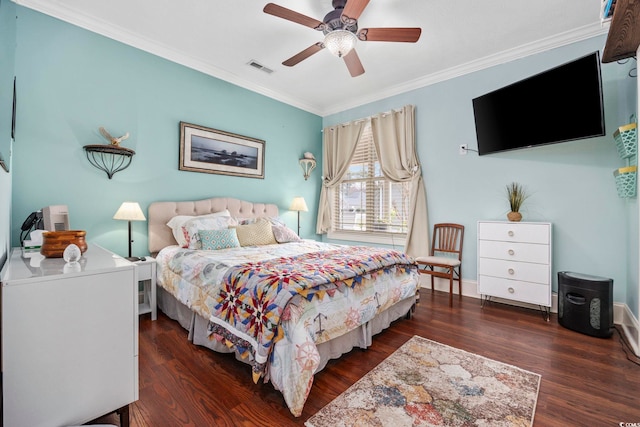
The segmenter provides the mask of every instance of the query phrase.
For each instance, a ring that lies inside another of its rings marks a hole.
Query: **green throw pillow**
[[[203,250],[217,250],[229,248],[240,247],[236,231],[233,227],[232,229],[210,230],[202,230],[198,232]]]

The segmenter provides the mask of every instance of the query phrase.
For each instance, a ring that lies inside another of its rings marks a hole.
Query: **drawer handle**
[[[512,237],[514,236],[514,231],[510,230],[509,229],[508,234],[511,238]]]
[[[509,286],[508,291],[509,293],[513,294],[515,292],[514,288],[510,287]]]
[[[508,271],[509,274],[512,275],[515,273],[515,272],[513,268],[509,268]]]
[[[508,252],[508,254],[513,256],[515,253],[516,252],[512,249],[509,249]]]

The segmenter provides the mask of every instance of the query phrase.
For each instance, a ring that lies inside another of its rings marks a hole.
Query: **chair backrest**
[[[434,229],[430,256],[450,256],[461,260],[462,256],[464,229],[463,225],[452,223],[440,223],[434,225]]]

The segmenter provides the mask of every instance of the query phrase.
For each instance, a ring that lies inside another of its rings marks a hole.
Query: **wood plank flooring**
[[[335,361],[331,361],[323,371],[316,375],[313,387],[301,418],[292,417],[281,396],[270,384],[253,384],[249,367],[228,355],[218,354],[188,343],[186,331],[161,313],[153,323],[148,315],[141,316],[139,342],[139,381],[140,399],[131,406],[131,427],[216,426],[298,426],[374,367],[414,335],[420,336],[541,374],[542,378],[534,426],[617,426],[621,423],[640,423],[640,369],[637,358],[630,352],[626,354],[618,331],[609,339],[592,337],[561,327],[552,313],[551,322],[545,322],[540,312],[496,303],[481,308],[479,300],[466,297],[455,299],[453,309],[448,306],[448,294],[424,289],[413,320],[397,320],[389,329],[374,337],[373,345],[367,350],[355,350]],[[117,417],[111,415],[95,421],[118,425]]]

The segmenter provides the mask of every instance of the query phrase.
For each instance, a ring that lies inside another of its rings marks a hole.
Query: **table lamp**
[[[289,209],[293,211],[297,211],[298,215],[298,235],[300,235],[300,211],[308,212],[308,208],[305,201],[303,197],[294,197]]]
[[[138,257],[132,257],[132,236],[131,221],[145,221],[146,219],[141,209],[139,204],[136,202],[123,202],[122,204],[113,217],[113,219],[120,220],[124,220],[128,221],[128,255],[127,259],[131,261],[137,261],[141,259]]]

